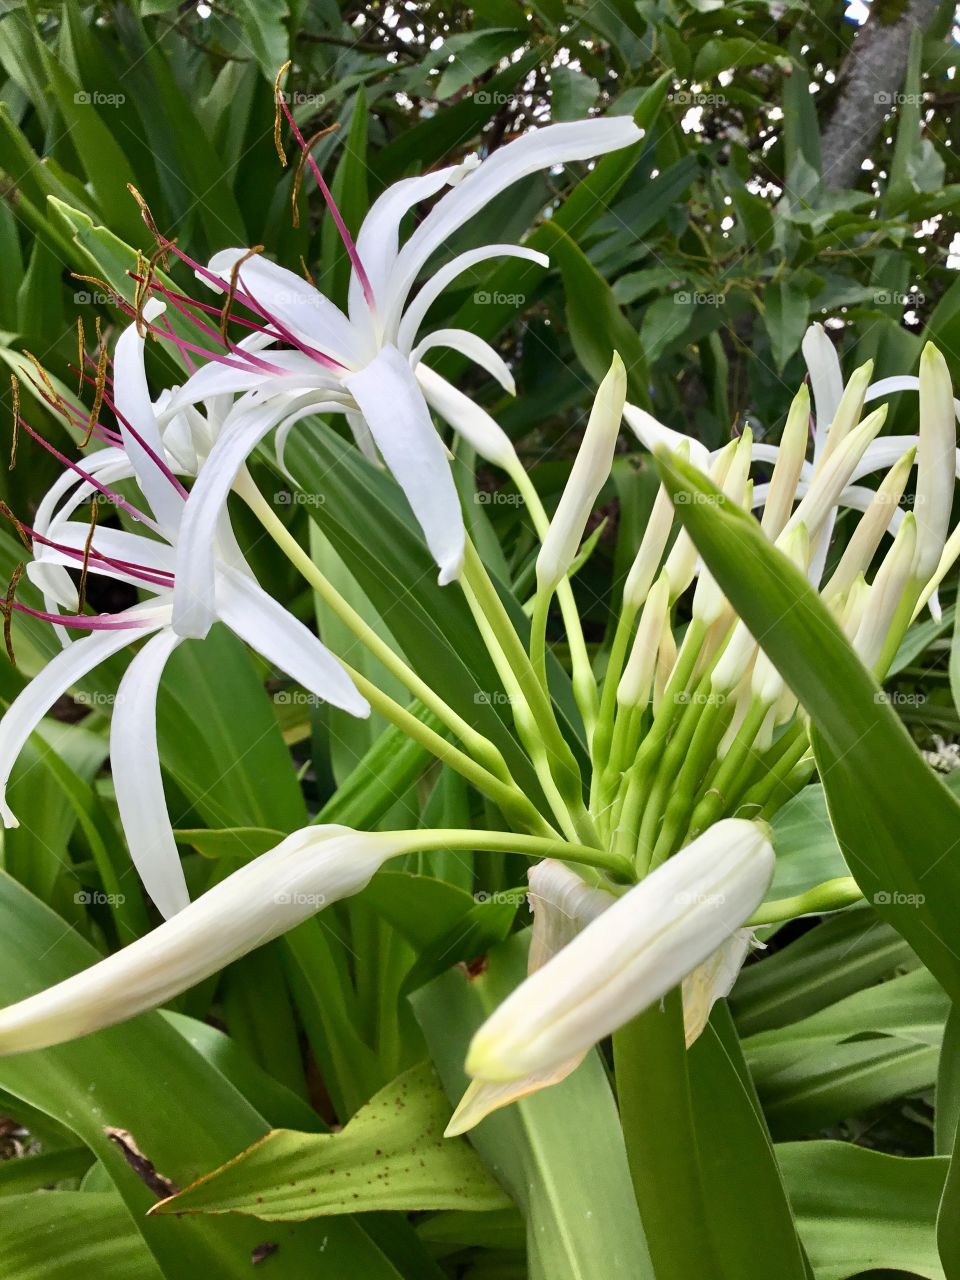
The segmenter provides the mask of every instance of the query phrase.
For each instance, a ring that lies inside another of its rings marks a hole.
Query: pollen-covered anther
[[[227,334],[227,329],[239,284],[239,272],[241,267],[252,258],[263,252],[264,245],[255,245],[233,263],[230,273],[229,284],[222,309],[220,314],[219,327],[220,336],[225,345],[229,345]]]

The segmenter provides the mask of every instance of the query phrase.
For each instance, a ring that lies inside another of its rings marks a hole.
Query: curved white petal
[[[132,324],[119,336],[114,353],[114,390],[116,407],[121,418],[119,425],[126,453],[135,470],[138,483],[159,525],[169,533],[177,528],[183,506],[183,498],[155,459],[166,463],[166,457],[147,383],[143,357],[145,339],[138,334],[136,325]],[[124,420],[128,422],[140,439],[136,439]]]
[[[865,399],[868,402],[881,397],[898,392],[915,390],[919,390],[919,377],[915,375],[896,375],[881,379],[871,385],[866,392]],[[960,398],[954,398],[955,415],[960,419]]]
[[[6,803],[5,794],[10,772],[31,734],[56,701],[89,672],[115,653],[163,624],[167,615],[167,610],[147,609],[138,606],[124,614],[117,615],[117,619],[144,618],[145,628],[114,629],[95,632],[58,653],[29,683],[11,704],[0,722],[0,815],[5,826],[18,826],[18,821]]]
[[[363,889],[381,864],[395,852],[396,833],[358,833],[344,826],[311,826],[288,837],[275,848],[242,867],[149,934],[89,968],[44,991],[0,1011],[0,1054],[11,1054],[62,1043],[119,1022],[165,1002],[244,955],[299,924],[325,906]]]
[[[340,386],[339,378],[301,352],[293,349],[269,352],[270,364],[283,372],[279,373],[255,368],[241,367],[214,362],[202,366],[181,386],[173,392],[164,409],[162,421],[169,420],[173,415],[188,406],[217,397],[252,391],[264,396],[279,396],[294,397],[310,389],[336,391]]]
[[[362,350],[355,330],[345,315],[318,290],[293,272],[257,254],[244,261],[238,272],[238,292],[245,292],[268,317],[273,317],[300,339],[344,364],[349,365],[362,358]],[[231,270],[248,253],[248,249],[232,248],[220,251],[209,260],[208,269],[222,280],[224,290],[228,289]]]
[[[259,408],[238,413],[235,420],[224,427],[194,485],[186,504],[177,549],[176,583],[174,593],[174,628],[180,636],[201,638],[206,635],[216,618],[215,577],[217,538],[230,490],[247,457],[276,425],[288,407],[286,402],[271,401]]]
[[[511,185],[525,177],[561,164],[591,159],[639,141],[644,135],[629,115],[550,125],[533,131],[494,152],[439,200],[404,245],[397,257],[390,284],[390,297],[384,310],[402,309],[404,302],[420,271],[434,252],[446,244],[454,232]]]
[[[549,259],[545,254],[521,246],[508,244],[493,244],[480,247],[458,255],[431,275],[400,318],[400,303],[393,303],[384,316],[385,333],[389,336],[396,330],[396,345],[407,356],[416,341],[417,335],[429,309],[444,290],[459,276],[477,264],[495,257],[512,257],[531,261],[543,267],[549,266]]]
[[[152,637],[129,665],[120,684],[111,719],[110,757],[119,814],[131,856],[148,895],[166,919],[188,906],[189,896],[166,805],[156,740],[156,701],[159,682],[168,659],[181,640],[172,630],[165,629]]]
[[[368,366],[344,380],[354,398],[387,465],[404,492],[440,570],[439,580],[442,586],[460,576],[465,546],[465,529],[459,501],[443,443],[433,425],[422,392],[406,359],[395,347],[386,346]]]
[[[361,717],[369,716],[369,704],[356,688],[340,663],[313,633],[267,593],[250,576],[222,566],[218,572],[217,593],[217,613],[224,623],[269,662],[292,677],[321,700]]]
[[[749,917],[763,899],[773,873],[773,851],[761,828],[739,819],[726,819],[716,824],[621,897],[562,950],[516,989],[495,1011],[475,1035],[466,1060],[470,1075],[496,1083],[551,1069],[586,1049],[660,999],[714,952]]]
[[[420,362],[414,372],[429,405],[487,461],[508,470],[517,463],[517,456],[511,440],[489,413],[441,376]]]
[[[705,1028],[715,1002],[729,994],[752,947],[756,945],[753,929],[740,929],[735,932],[706,960],[683,979],[682,988],[684,1032],[687,1049],[693,1044]]]
[[[382,307],[388,296],[390,275],[398,253],[400,228],[404,217],[419,203],[431,197],[448,185],[453,185],[476,165],[466,162],[393,183],[374,202],[364,219],[356,239],[357,255],[362,263],[378,307]],[[360,283],[352,271],[350,280],[348,309],[351,321],[360,324],[365,323],[368,317],[366,302]]]
[[[516,394],[515,382],[510,368],[496,350],[487,342],[469,331],[457,328],[445,328],[434,331],[421,340],[410,354],[410,364],[416,371],[425,352],[436,347],[445,347],[459,352],[490,374],[511,396]]]
[[[825,442],[827,433],[835,415],[843,393],[843,380],[840,362],[835,348],[822,324],[814,323],[807,329],[801,344],[802,353],[806,362],[813,392],[815,425],[814,444],[814,460],[817,460]]]
[[[674,452],[685,442],[689,448],[689,459],[705,473],[710,465],[711,455],[702,443],[661,423],[645,410],[628,402],[624,406],[623,416],[642,444],[652,453],[658,445],[665,445]]]

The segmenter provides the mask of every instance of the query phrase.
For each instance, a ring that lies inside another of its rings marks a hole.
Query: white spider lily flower
[[[834,346],[822,324],[814,323],[807,329],[801,344],[802,353],[807,366],[813,393],[816,427],[814,437],[814,458],[818,459],[825,443],[827,433],[832,422],[843,393],[843,380],[841,366]]]
[[[0,1011],[0,1056],[40,1049],[92,1033],[164,1003],[248,953],[296,926],[324,907],[363,889],[386,859],[409,847],[409,832],[362,833],[340,825],[322,825],[299,830],[213,887],[150,933],[72,977]]]
[[[432,423],[422,379],[454,429],[468,431],[475,418],[462,415],[463,402],[444,390],[438,373],[429,378],[423,357],[435,346],[449,346],[482,366],[512,392],[512,377],[494,348],[464,330],[442,329],[421,340],[419,334],[432,304],[451,283],[482,262],[505,255],[547,265],[544,255],[522,246],[496,243],[462,253],[434,271],[411,300],[411,292],[425,267],[459,229],[506,189],[529,175],[565,163],[588,160],[635,143],[643,135],[629,116],[552,125],[530,132],[479,163],[458,165],[394,184],[372,206],[353,245],[331,203],[353,265],[346,315],[309,283],[276,264],[240,248],[221,251],[205,267],[187,258],[171,241],[162,243],[190,263],[201,281],[225,295],[254,320],[243,321],[277,345],[251,354],[225,342],[221,352],[201,351],[213,361],[193,374],[171,399],[168,412],[221,393],[244,393],[202,470],[188,505],[221,508],[248,453],[295,412],[343,412],[368,445],[374,445],[405,493],[445,584],[459,576],[464,552],[465,528],[446,450]],[[188,522],[181,545],[175,625],[181,635],[202,636],[214,621],[203,586],[209,583],[209,521]],[[419,202],[443,193],[401,248],[398,235],[404,218]],[[158,333],[191,352],[199,348],[172,333]]]
[[[952,386],[945,359],[933,344],[928,342],[921,355],[919,381],[919,408],[920,424],[917,457],[917,481],[916,500],[917,534],[915,574],[924,586],[938,566],[947,536],[953,501],[957,437]]]
[[[774,854],[763,828],[740,819],[726,819],[714,825],[619,898],[508,997],[473,1036],[465,1068],[474,1079],[498,1085],[518,1081],[533,1074],[554,1071],[659,1000],[712,955],[748,919],[762,901],[773,874]]]
[[[610,369],[599,386],[576,458],[537,558],[536,565],[538,592],[552,591],[565,576],[576,557],[587,522],[602,488],[609,476],[623,413],[626,391],[626,371],[619,355],[614,353]]]
[[[67,644],[27,685],[0,720],[0,816],[7,827],[19,825],[5,798],[10,773],[26,742],[56,701],[110,656],[144,638],[147,642],[131,660],[118,688],[112,712],[110,736],[112,771],[119,813],[133,861],[151,899],[166,917],[186,907],[189,899],[165,800],[156,743],[156,696],[165,665],[182,639],[173,629],[177,545],[186,508],[185,495],[150,404],[143,364],[143,341],[132,328],[122,336],[115,357],[116,412],[121,429],[118,441],[75,464],[59,454],[67,469],[39,504],[36,527],[20,527],[34,540],[33,578],[44,589],[44,612],[15,602],[13,608],[53,623]],[[216,617],[272,665],[320,698],[355,715],[367,717],[370,708],[338,661],[315,635],[260,587],[243,557],[224,515],[217,523],[211,601]],[[117,614],[93,615],[80,612],[76,588],[67,569],[132,585],[149,598]],[[132,533],[71,518],[80,506],[92,499],[116,503],[147,532]],[[122,497],[110,486],[132,478],[147,501],[149,514]],[[67,628],[91,633],[77,642],[67,639]]]

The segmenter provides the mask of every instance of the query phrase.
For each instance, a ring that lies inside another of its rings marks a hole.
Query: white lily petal
[[[313,826],[293,833],[272,850],[238,870],[146,936],[53,987],[0,1011],[0,1054],[17,1053],[61,1043],[117,1023],[163,1003],[312,916],[324,906],[362,890],[385,860],[394,854],[395,833],[358,833],[344,826]]]
[[[165,421],[188,406],[219,397],[253,391],[261,398],[276,397],[294,398],[305,391],[313,389],[335,393],[341,389],[340,379],[299,351],[281,350],[269,353],[270,364],[283,372],[278,373],[217,363],[203,365],[172,393],[164,409],[161,421]]]
[[[506,189],[523,178],[561,164],[588,160],[632,144],[642,139],[643,133],[628,115],[552,125],[529,132],[488,157],[437,202],[405,244],[397,257],[391,279],[389,299],[383,310],[401,309],[420,271],[434,253],[448,242],[453,233]]]
[[[515,395],[516,389],[514,379],[509,367],[500,355],[490,344],[471,332],[456,328],[446,328],[432,332],[419,342],[410,355],[410,365],[417,371],[424,354],[435,347],[445,347],[459,352],[490,374],[510,395]]]
[[[53,612],[52,604],[73,613],[79,610],[79,595],[77,586],[65,567],[66,557],[60,556],[46,548],[38,548],[35,559],[26,563],[26,577],[43,593],[46,611]]]
[[[729,994],[752,947],[756,945],[753,929],[738,929],[705,961],[683,979],[682,987],[685,1039],[688,1049],[705,1029],[715,1002]]]
[[[843,393],[843,378],[839,359],[834,346],[821,323],[813,323],[807,330],[802,341],[801,348],[808,370],[813,393],[816,426],[814,440],[814,458],[818,459],[826,440],[827,433],[832,422]]]
[[[507,435],[490,414],[448,381],[424,364],[418,363],[415,370],[415,376],[429,405],[487,461],[508,471],[519,464],[514,446]]]
[[[712,456],[702,443],[664,425],[645,410],[628,402],[624,406],[624,418],[644,446],[653,454],[659,445],[666,445],[673,453],[685,446],[688,450],[690,459],[700,470],[707,472]]]
[[[277,429],[273,444],[275,454],[280,467],[291,480],[285,464],[285,452],[287,442],[292,431],[303,418],[302,414],[295,413],[280,423]],[[360,417],[355,413],[351,413],[341,401],[327,400],[311,404],[310,414],[321,414],[338,413],[345,414],[356,439],[355,421]],[[366,457],[366,450],[358,438],[357,443]]]
[[[536,561],[538,592],[552,590],[564,577],[575,559],[590,514],[610,471],[623,413],[626,390],[626,372],[619,354],[614,353],[610,369],[600,385],[574,463]]]
[[[309,629],[269,595],[250,576],[222,566],[218,571],[217,594],[217,613],[224,623],[270,663],[286,673],[321,700],[361,718],[369,716],[369,705],[335,657]]]
[[[617,900],[612,894],[589,884],[564,863],[549,859],[532,866],[527,873],[529,888],[528,898],[533,916],[533,926],[528,958],[528,975],[536,972],[575,938],[584,927],[596,919]]]
[[[865,400],[868,402],[887,395],[906,390],[919,390],[919,378],[915,375],[896,375],[879,380],[868,388]],[[955,415],[960,419],[960,398],[954,398]]]
[[[387,345],[367,367],[343,380],[356,402],[390,471],[399,483],[424,534],[428,546],[440,569],[439,580],[442,586],[460,576],[465,546],[465,529],[459,501],[444,445],[433,425],[424,396],[406,359],[395,347]]]
[[[401,180],[390,185],[373,204],[364,219],[356,239],[357,255],[362,263],[379,310],[387,301],[390,276],[398,253],[400,228],[404,217],[419,203],[432,197],[448,185],[454,185],[477,165],[472,159],[460,164],[446,167],[424,175]],[[362,323],[367,319],[368,309],[360,282],[352,271],[349,288],[349,314],[352,321]]]
[[[135,438],[132,431],[120,420],[120,429],[126,453],[135,470],[138,482],[154,516],[163,529],[170,531],[177,528],[184,500],[163,472],[150,451],[166,465],[166,457],[147,383],[143,356],[145,339],[138,334],[136,324],[132,324],[119,336],[114,353],[114,391],[117,410],[136,432],[143,444]],[[148,302],[144,313],[149,320],[153,310]]]
[[[247,458],[286,413],[296,404],[289,421],[297,421],[315,411],[317,401],[307,393],[297,401],[273,400],[253,409],[238,405],[211,451],[186,502],[178,539],[174,615],[174,628],[180,636],[200,638],[206,635],[216,618],[216,604],[214,588],[217,539],[222,527],[229,492]]]
[[[137,606],[123,614],[115,615],[117,619],[142,618],[146,624],[143,628],[115,629],[94,632],[84,639],[75,642],[52,658],[13,701],[0,722],[0,815],[5,826],[12,827],[19,825],[5,798],[10,772],[31,734],[56,701],[89,672],[115,653],[164,624],[170,615],[167,610]]]
[[[467,1057],[468,1074],[493,1083],[512,1081],[531,1073],[550,1071],[586,1049],[657,1001],[711,955],[732,932],[742,926],[762,900],[774,871],[773,851],[762,829],[739,819],[726,819],[716,824],[620,898],[537,972],[526,979],[495,1011],[474,1036]]]
[[[152,637],[129,665],[120,684],[112,714],[110,738],[110,757],[119,813],[131,857],[147,892],[164,917],[172,916],[189,905],[189,896],[166,805],[156,739],[156,701],[159,682],[168,659],[181,639],[167,628]]]
[[[257,254],[247,259],[238,270],[239,292],[246,292],[265,313],[278,319],[283,326],[308,344],[348,366],[363,360],[364,355],[355,330],[345,315],[318,290],[293,272]],[[209,261],[208,270],[221,278],[224,291],[229,287],[230,275],[235,264],[247,255],[248,249],[230,248],[216,253]],[[201,280],[210,287],[210,282],[200,275]]]
[[[425,281],[417,295],[404,312],[401,319],[397,311],[389,311],[385,317],[385,331],[389,336],[396,325],[396,346],[405,354],[409,355],[429,309],[446,288],[458,277],[474,266],[495,257],[513,257],[533,262],[544,268],[550,265],[548,257],[543,253],[520,246],[502,243],[494,243],[461,253],[442,266]]]
[[[513,1103],[542,1089],[559,1083],[570,1075],[585,1059],[588,1051],[584,1051],[545,1071],[531,1073],[516,1080],[504,1082],[492,1082],[476,1079],[469,1084],[444,1131],[444,1137],[454,1137],[468,1132],[491,1113]]]

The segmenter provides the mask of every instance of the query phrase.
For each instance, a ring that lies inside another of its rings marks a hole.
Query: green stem
[[[554,838],[484,830],[460,829],[421,829],[403,833],[391,833],[392,838],[399,834],[403,836],[403,846],[397,853],[428,852],[439,850],[460,849],[474,851],[515,853],[538,859],[549,858],[596,868],[608,873],[619,881],[630,882],[634,880],[632,864],[610,852]]]
[[[508,784],[516,785],[498,748],[457,713],[367,624],[359,613],[340,595],[279,518],[247,475],[240,478],[234,486],[268,533],[321,599],[367,648],[369,652],[462,741],[469,753],[492,773]]]
[[[758,927],[795,919],[800,916],[836,911],[862,901],[864,896],[857,882],[851,877],[838,877],[822,883],[805,892],[788,898],[770,901],[761,905],[747,923],[751,927]]]
[[[386,694],[359,672],[343,664],[361,693],[365,696],[374,709],[413,740],[418,742],[443,763],[451,767],[495,803],[507,819],[526,829],[545,835],[556,835],[543,816],[524,793],[514,783],[505,783]]]
[[[617,1094],[629,1164],[643,1227],[657,1280],[724,1280],[709,1226],[700,1170],[687,1064],[680,991],[675,989],[666,998],[614,1033],[613,1042]]]
[[[596,723],[598,698],[597,687],[584,636],[581,621],[569,579],[565,578],[557,586],[556,591],[570,650],[573,692],[584,723],[588,744],[592,741]],[[545,537],[550,522],[535,486],[518,460],[515,467],[508,468],[508,472],[527,506],[539,537]]]

